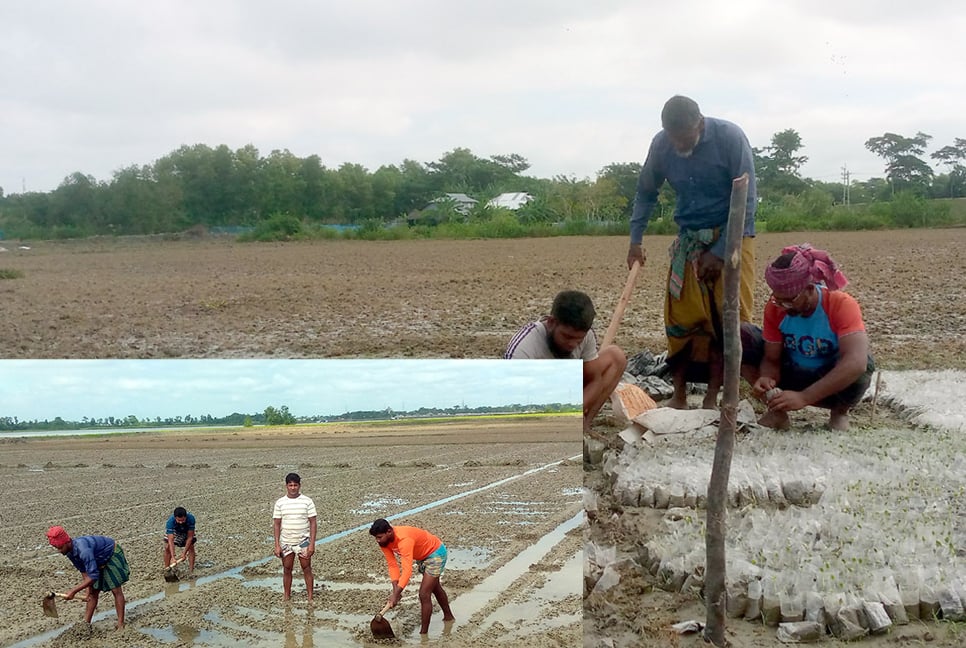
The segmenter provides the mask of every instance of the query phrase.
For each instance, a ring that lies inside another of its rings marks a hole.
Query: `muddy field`
[[[0,254],[0,267],[21,270],[23,278],[0,281],[0,357],[493,357],[501,354],[509,338],[521,325],[545,312],[557,290],[578,288],[590,293],[600,312],[598,327],[603,331],[627,277],[625,237],[566,237],[554,239],[240,244],[227,240],[160,241],[106,239],[59,243],[38,242]],[[757,240],[759,274],[784,245],[806,241],[831,251],[853,282],[848,290],[862,303],[876,359],[886,368],[966,368],[966,257],[963,253],[966,229],[761,235]],[[644,244],[649,258],[616,341],[629,352],[663,349],[662,300],[669,237],[647,237]],[[768,297],[763,281],[759,280],[758,304]]]
[[[581,643],[581,482],[579,417],[374,429],[328,427],[255,432],[165,433],[0,441],[0,484],[7,504],[0,515],[0,580],[5,594],[0,604],[0,646],[311,646],[370,645],[369,621],[390,593],[384,559],[366,530],[373,519],[426,507],[395,521],[426,527],[441,537],[451,552],[444,580],[457,621],[444,627],[437,607],[427,643],[448,646],[572,646]],[[129,602],[126,630],[115,633],[112,597],[103,594],[91,633],[86,633],[81,602],[59,602],[60,619],[42,617],[40,599],[47,590],[63,591],[79,581],[79,573],[45,543],[44,531],[51,524],[63,524],[73,536],[88,533],[112,535],[122,544],[132,568],[132,579],[124,588]],[[271,513],[274,500],[284,494],[283,476],[292,469],[302,474],[303,491],[317,502],[320,544],[313,560],[316,579],[315,605],[309,607],[297,566],[291,603],[282,602],[280,561],[272,558]],[[173,585],[163,581],[161,548],[164,520],[181,503],[198,517],[198,567]],[[418,601],[411,586],[399,607],[387,615],[402,645],[420,645]]]

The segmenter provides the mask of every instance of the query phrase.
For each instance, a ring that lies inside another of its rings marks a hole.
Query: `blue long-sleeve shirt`
[[[100,566],[106,564],[114,552],[115,540],[105,536],[92,535],[72,538],[72,550],[65,555],[75,567],[96,582],[100,579]]]
[[[657,203],[659,189],[666,179],[677,194],[674,219],[680,228],[697,230],[725,226],[728,219],[733,179],[747,172],[749,180],[744,236],[754,236],[757,196],[752,149],[744,132],[734,123],[705,116],[700,141],[687,159],[677,154],[664,131],[659,132],[652,141],[638,181],[631,220],[631,244],[639,244]],[[724,257],[725,237],[721,235],[709,250],[720,258]]]

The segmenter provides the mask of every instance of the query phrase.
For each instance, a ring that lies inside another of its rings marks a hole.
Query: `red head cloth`
[[[49,542],[54,548],[60,548],[66,545],[71,539],[64,528],[60,526],[51,526],[46,534]]]
[[[790,253],[794,254],[787,268],[776,268],[772,263],[766,268],[765,279],[771,290],[784,296],[797,295],[809,285],[815,283],[823,283],[831,290],[840,290],[848,284],[848,280],[827,252],[812,248],[811,244],[805,244],[787,247],[782,250],[782,256]]]

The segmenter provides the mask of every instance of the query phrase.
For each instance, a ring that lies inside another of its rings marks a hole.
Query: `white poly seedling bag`
[[[716,410],[705,409],[681,410],[665,407],[649,410],[633,418],[634,422],[658,435],[682,433],[698,430],[717,421],[720,413]]]

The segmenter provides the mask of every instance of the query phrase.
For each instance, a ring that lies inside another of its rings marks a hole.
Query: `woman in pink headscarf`
[[[836,430],[848,430],[849,412],[863,397],[869,386],[874,368],[860,307],[853,297],[841,291],[849,281],[827,253],[804,244],[787,248],[766,268],[765,277],[773,295],[765,307],[762,330],[750,324],[742,324],[742,374],[753,386],[754,394],[766,402],[768,409],[758,423],[783,430],[791,425],[788,413],[811,405],[830,409],[829,428]]]

